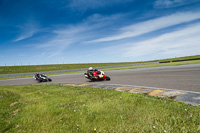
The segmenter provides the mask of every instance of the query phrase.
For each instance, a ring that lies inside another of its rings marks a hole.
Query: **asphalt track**
[[[92,84],[99,85],[127,85],[138,86],[146,88],[157,88],[165,90],[179,90],[197,94],[197,99],[200,99],[199,95],[200,93],[200,64],[194,64],[190,65],[172,66],[163,67],[145,68],[137,69],[133,69],[106,71],[105,73],[111,77],[111,81],[104,81],[90,82],[88,79],[84,78],[84,77],[83,73],[69,74],[58,75],[50,76],[50,77],[53,81],[51,82],[39,83],[32,78],[33,77],[27,78],[2,80],[0,80],[0,85],[19,85],[40,84],[85,84],[94,85]],[[196,101],[199,102],[200,105],[200,101]]]
[[[143,86],[159,88],[173,89],[180,90],[192,91],[196,92],[200,92],[200,64],[194,64],[192,65],[171,66],[165,67],[144,68],[138,69],[128,69],[124,70],[106,71],[105,73],[111,77],[111,81],[107,81],[89,82],[89,80],[85,78],[84,77],[83,73],[72,74],[68,74],[49,76],[51,77],[53,81],[51,82],[45,82],[48,83],[66,83],[85,84],[83,83],[92,84],[115,84],[130,85]],[[31,77],[31,78],[10,79],[6,80],[0,80],[0,85],[21,85],[36,84],[40,84],[37,82]]]

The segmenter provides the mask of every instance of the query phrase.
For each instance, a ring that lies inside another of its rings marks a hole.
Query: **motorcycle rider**
[[[91,67],[89,67],[87,72],[88,74],[88,76],[92,77],[94,72],[94,69]]]
[[[104,74],[104,72],[100,70],[96,69],[94,69],[91,67],[89,67],[87,72],[90,77],[92,77],[97,78],[97,77],[101,78]]]
[[[87,72],[88,74],[88,76],[93,77],[94,72],[99,71],[96,69],[91,68],[93,67],[89,67]]]
[[[40,79],[40,74],[37,72],[36,71],[35,77],[36,79]]]

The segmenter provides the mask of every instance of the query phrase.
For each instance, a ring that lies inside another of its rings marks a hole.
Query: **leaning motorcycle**
[[[36,76],[32,77],[39,82],[49,82],[47,81],[51,82],[53,80],[44,74],[40,74],[39,78],[36,78]]]
[[[86,78],[92,81],[92,82],[96,81],[100,81],[104,80],[108,81],[112,79],[108,76],[102,71],[100,72],[99,71],[92,73],[87,73],[89,72],[84,73],[85,78]]]

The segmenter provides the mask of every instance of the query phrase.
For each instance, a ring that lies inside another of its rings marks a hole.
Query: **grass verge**
[[[114,90],[101,89],[86,87],[77,87],[58,85],[29,85],[27,86],[0,86],[0,132],[60,132],[128,132],[172,132],[200,132],[200,107],[196,106],[192,106],[181,102],[176,102],[166,98],[161,98],[140,94],[136,94],[123,92],[119,92]]]
[[[89,68],[90,66],[94,67],[98,67],[115,66],[121,65],[136,64],[142,63],[155,62],[170,61],[181,60],[192,59],[196,58],[200,58],[200,55],[195,55],[197,56],[191,56],[176,58],[161,60],[148,61],[142,62],[128,62],[110,63],[97,63],[79,64],[65,64],[47,65],[39,65],[21,66],[0,66],[0,74],[5,74],[22,73],[34,72],[39,71],[37,72],[48,71],[65,70],[74,69]]]
[[[193,61],[187,61],[179,62],[167,63],[153,64],[144,65],[132,66],[124,67],[110,68],[102,69],[105,71],[112,70],[116,70],[129,69],[144,68],[155,67],[170,66],[184,65],[195,64],[199,64],[200,62],[200,60],[197,60]]]
[[[23,66],[0,66],[0,74],[5,74],[22,73],[34,72],[38,71],[39,72],[44,71],[48,71],[65,70],[76,69],[89,68],[90,66],[97,67],[115,66],[120,65],[132,64],[136,64],[140,62],[125,62],[123,63],[94,63],[90,64],[92,63],[86,64],[64,64],[48,65],[39,65]]]

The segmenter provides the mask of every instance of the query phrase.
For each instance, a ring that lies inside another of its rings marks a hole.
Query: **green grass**
[[[114,66],[119,65],[132,64],[139,63],[137,62],[127,62],[123,63],[100,63],[84,64],[65,64],[49,65],[40,65],[24,66],[1,66],[0,69],[0,74],[5,74],[22,73],[34,72],[38,71],[39,72],[44,71],[48,71],[65,70],[74,69],[89,68],[90,66],[95,67],[99,67]]]
[[[156,132],[154,133],[169,132],[173,133],[182,132],[188,132],[195,133],[200,132],[200,106],[193,106],[180,102],[176,102],[172,100],[165,98],[154,97],[141,94],[136,94],[125,92],[120,92],[113,90],[101,89],[86,87],[77,87],[58,85],[29,85],[27,86],[0,86],[0,132],[20,132],[18,133],[33,132],[37,133],[50,132],[54,133],[57,132],[72,133],[81,132],[85,133],[100,132],[124,132],[128,133],[139,132]]]
[[[48,71],[65,70],[74,69],[87,68],[91,66],[95,68],[96,67],[116,66],[119,65],[135,64],[142,63],[153,62],[168,61],[173,60],[171,61],[177,60],[192,59],[196,58],[200,58],[200,55],[195,55],[197,56],[190,56],[177,58],[161,60],[150,61],[142,62],[129,62],[111,63],[99,63],[81,64],[65,64],[47,65],[40,65],[22,66],[0,66],[0,74],[5,74],[22,73],[34,72],[39,71],[37,72]]]
[[[167,63],[153,64],[143,65],[133,66],[123,67],[111,68],[101,69],[105,71],[111,70],[115,70],[130,69],[144,68],[155,67],[170,66],[184,65],[193,64],[199,64],[200,62],[200,60],[195,60],[193,61],[185,61],[179,62]]]
[[[165,59],[160,61],[172,61],[185,60],[191,59],[200,58],[200,55],[197,55],[193,56],[180,57],[169,59]]]

